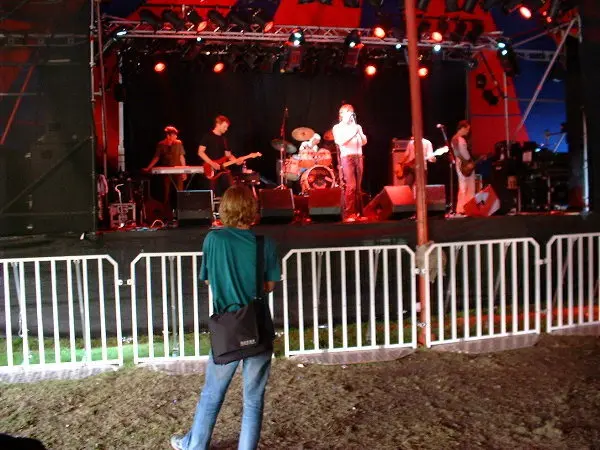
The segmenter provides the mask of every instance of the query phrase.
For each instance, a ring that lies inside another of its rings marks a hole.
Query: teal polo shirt
[[[200,279],[209,281],[213,295],[213,305],[216,311],[223,311],[226,306],[233,304],[246,305],[256,297],[256,241],[255,234],[250,230],[244,230],[228,227],[208,232],[203,244],[203,256],[200,271]],[[272,239],[265,236],[264,241],[264,281],[281,281],[281,271],[275,243]],[[240,307],[232,307],[227,311],[234,311]]]

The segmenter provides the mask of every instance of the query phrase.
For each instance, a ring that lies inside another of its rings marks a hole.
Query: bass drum
[[[302,192],[306,193],[313,189],[324,189],[333,187],[335,183],[335,176],[333,170],[328,167],[317,165],[305,171],[301,177],[301,184]]]

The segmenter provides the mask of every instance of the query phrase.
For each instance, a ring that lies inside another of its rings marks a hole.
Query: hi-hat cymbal
[[[280,139],[273,139],[271,142],[272,147],[277,150],[280,151],[283,146],[284,152],[291,154],[298,152],[296,146],[287,141]]]
[[[333,134],[332,129],[328,130],[324,133],[324,140],[329,141],[334,141],[334,137]]]
[[[315,133],[314,130],[311,129],[307,127],[300,127],[295,129],[294,129],[291,134],[294,139],[298,141],[306,141],[312,138]]]

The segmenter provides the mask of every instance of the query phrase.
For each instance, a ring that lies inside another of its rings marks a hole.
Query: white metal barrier
[[[10,259],[0,259],[0,278],[4,301],[0,307],[0,329],[4,337],[2,345],[7,351],[0,359],[0,370],[6,370],[42,368],[46,369],[102,365],[121,365],[123,361],[118,265],[110,256],[104,255],[84,256]]]
[[[288,356],[397,347],[416,347],[416,315],[415,256],[413,251],[405,245],[332,248],[292,250],[283,259],[283,291],[285,355]],[[305,289],[311,294],[305,296]]]
[[[430,299],[427,311],[427,346],[520,334],[540,333],[540,266],[541,262],[539,245],[532,238],[478,241],[434,244],[425,253],[426,298]],[[437,272],[429,270],[436,267],[445,269]]]
[[[600,323],[600,233],[590,233],[588,234],[566,235],[553,236],[546,246],[546,288],[547,328],[548,332]]]

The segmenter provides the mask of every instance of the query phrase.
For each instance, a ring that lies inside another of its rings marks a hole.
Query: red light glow
[[[434,32],[433,32],[431,36],[433,41],[438,42],[442,42],[443,40],[443,36],[440,32],[436,31]]]
[[[162,62],[157,62],[154,67],[154,71],[158,73],[160,73],[166,70],[166,64]]]
[[[384,39],[386,35],[386,33],[384,29],[382,27],[378,26],[373,29],[373,35],[378,38],[380,39]]]
[[[272,30],[274,26],[274,22],[273,21],[269,21],[271,22],[268,22],[264,25],[263,32],[268,32]]]
[[[376,74],[377,70],[376,66],[370,64],[365,67],[365,71],[366,75],[370,76],[374,76]]]
[[[422,67],[418,69],[418,76],[422,78],[427,77],[428,73],[428,68],[424,67]]]
[[[528,19],[529,19],[532,17],[532,13],[530,9],[525,6],[521,6],[519,9],[519,12],[523,18]]]
[[[213,68],[213,72],[217,73],[221,73],[224,69],[225,67],[224,63],[220,62],[219,62],[215,64]]]
[[[197,32],[201,32],[205,30],[208,26],[208,22],[206,21],[201,21],[197,26]]]

